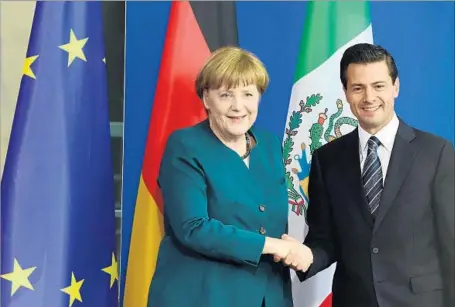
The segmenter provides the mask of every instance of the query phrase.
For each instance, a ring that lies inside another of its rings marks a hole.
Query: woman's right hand
[[[289,253],[292,247],[292,242],[280,239],[268,237],[266,237],[263,252],[263,254],[270,254],[275,256],[281,259],[285,258]]]
[[[293,238],[283,234],[283,239],[270,238],[268,237],[266,238],[264,247],[263,254],[272,254],[276,262],[282,261],[284,264],[289,266],[295,270],[299,270],[305,272],[309,267],[313,261],[313,255],[310,249],[306,246],[300,242]]]

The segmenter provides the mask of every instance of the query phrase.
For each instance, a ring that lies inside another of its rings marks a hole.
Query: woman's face
[[[224,87],[208,90],[204,92],[203,101],[205,107],[208,111],[208,116],[214,128],[226,138],[236,138],[245,134],[251,127],[254,123],[257,117],[259,101],[261,96],[255,84],[228,89]]]

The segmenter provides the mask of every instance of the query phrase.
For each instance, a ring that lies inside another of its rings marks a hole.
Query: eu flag
[[[43,2],[37,1],[36,8],[10,140],[1,186],[1,307],[54,307],[72,306],[109,307],[118,305],[118,282],[115,239],[115,221],[112,164],[111,160],[105,58],[103,36],[101,2]]]

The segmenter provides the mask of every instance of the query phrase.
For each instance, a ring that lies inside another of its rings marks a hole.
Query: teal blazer
[[[160,245],[156,268],[150,287],[148,307],[261,307],[264,301],[266,307],[288,307],[293,305],[289,268],[274,262],[272,256],[261,255],[266,236],[278,238],[287,231],[288,213],[288,199],[281,145],[277,137],[253,127],[251,131],[257,143],[251,152],[249,169],[238,154],[223,144],[214,134],[206,120],[194,126],[176,131],[169,137],[161,164],[158,181],[164,201],[164,221],[165,235]]]

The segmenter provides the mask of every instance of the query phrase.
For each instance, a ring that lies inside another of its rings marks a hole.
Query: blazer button
[[[265,228],[261,226],[259,230],[260,234],[264,235],[266,232]]]
[[[376,248],[376,247],[372,249],[372,251],[374,254],[378,254],[379,252],[379,248]]]
[[[265,211],[265,206],[264,205],[260,205],[259,208],[260,211],[263,212]]]

